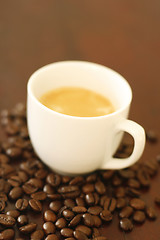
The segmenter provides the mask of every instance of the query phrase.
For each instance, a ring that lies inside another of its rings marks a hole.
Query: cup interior
[[[122,108],[126,107],[126,105],[130,104],[132,97],[132,92],[130,87],[128,83],[121,75],[114,71],[104,66],[98,64],[81,61],[62,61],[64,62],[59,62],[47,65],[36,71],[30,78],[28,84],[28,89],[29,93],[33,95],[38,101],[42,95],[47,92],[54,89],[62,87],[80,87],[88,89],[96,92],[106,97],[111,101],[114,106],[116,111]]]

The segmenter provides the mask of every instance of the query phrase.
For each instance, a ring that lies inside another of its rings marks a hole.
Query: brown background
[[[18,102],[26,102],[26,86],[28,78],[34,71],[42,66],[52,62],[63,60],[86,60],[102,64],[112,68],[122,74],[129,82],[133,90],[133,99],[130,118],[143,125],[146,130],[153,129],[160,135],[160,0],[136,0],[132,1],[124,0],[116,0],[112,1],[106,0],[82,0],[78,1],[72,0],[4,0],[0,2],[0,109],[13,107]],[[111,240],[134,240],[132,239],[156,240],[160,240],[160,209],[155,206],[159,214],[159,218],[154,222],[147,221],[143,226],[138,226],[132,233],[125,234],[117,229],[118,221],[115,219],[111,225],[105,227],[105,235]],[[160,172],[152,181],[152,186],[149,191],[142,196],[149,204],[154,205],[153,201],[154,197],[160,190]],[[147,144],[142,159],[153,158],[160,153],[160,143],[153,146]]]

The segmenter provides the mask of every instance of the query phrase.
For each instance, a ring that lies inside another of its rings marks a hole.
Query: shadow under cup
[[[128,117],[129,110],[132,97],[132,92],[130,87],[126,80],[121,75],[106,67],[96,64],[87,62],[75,61],[65,61],[48,65],[36,71],[30,78],[28,84],[27,114],[28,128],[32,144],[38,156],[51,168],[63,174],[77,174],[86,173],[101,168],[104,158],[112,156],[118,147],[123,134],[122,131],[115,135],[114,133],[114,126],[122,119]],[[97,117],[74,117],[55,112],[41,104],[39,100],[42,95],[49,91],[61,87],[82,87],[96,92],[108,98],[116,109],[114,113],[108,115]]]

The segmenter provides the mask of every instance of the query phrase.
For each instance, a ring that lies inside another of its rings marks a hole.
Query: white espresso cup
[[[126,80],[121,75],[106,67],[93,63],[81,61],[64,61],[47,65],[36,71],[30,78],[28,84],[27,113],[27,119],[30,138],[35,151],[41,160],[52,169],[62,174],[74,175],[79,174],[84,174],[99,169],[120,169],[128,167],[136,162],[140,157],[144,149],[145,143],[145,133],[143,128],[135,122],[127,119],[132,98],[132,92],[130,87]],[[115,112],[104,116],[92,117],[83,117],[71,116],[59,113],[52,110],[43,105],[39,100],[42,95],[49,91],[61,87],[80,87],[95,91],[106,97],[111,101],[115,108]],[[130,133],[134,140],[134,148],[132,153],[128,158],[120,159],[113,156],[121,141],[124,132]]]

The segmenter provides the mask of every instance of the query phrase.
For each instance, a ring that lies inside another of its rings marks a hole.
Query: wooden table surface
[[[106,0],[82,0],[78,1],[72,0],[26,0],[6,0],[0,2],[0,109],[11,108],[18,102],[26,102],[26,86],[29,76],[36,70],[46,64],[63,60],[85,60],[98,63],[110,67],[122,74],[129,82],[133,90],[133,100],[130,114],[130,118],[139,123],[147,130],[152,129],[160,136],[160,26],[160,0],[136,0],[132,1],[124,0],[116,0],[112,1]],[[151,188],[143,196],[147,203],[152,205],[156,208],[159,215],[158,220],[151,222],[147,220],[144,225],[136,227],[131,233],[125,234],[119,230],[117,220],[113,221],[109,226],[105,226],[104,233],[110,240],[138,240],[142,239],[147,240],[160,240],[160,208],[154,205],[153,198],[159,192],[160,195],[160,171],[152,180]],[[143,160],[153,158],[160,153],[160,142],[152,146],[147,144],[143,155]]]

